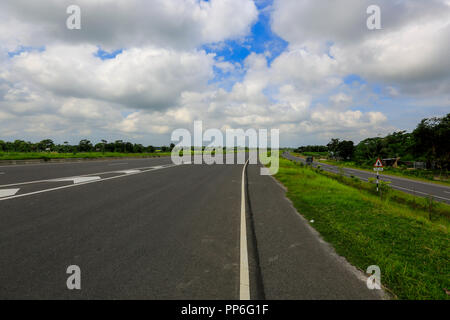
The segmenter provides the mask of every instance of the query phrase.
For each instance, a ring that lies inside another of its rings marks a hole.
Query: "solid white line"
[[[250,292],[249,275],[248,252],[247,243],[246,220],[246,204],[245,181],[245,171],[249,161],[248,159],[243,168],[242,175],[241,203],[241,221],[240,244],[240,300],[250,300]]]
[[[44,193],[63,189],[80,186],[80,185],[84,185],[92,183],[96,183],[108,180],[111,180],[124,177],[129,177],[130,175],[134,175],[138,173],[133,174],[116,176],[102,179],[98,180],[94,180],[81,183],[68,185],[59,187],[37,191],[24,194],[21,194],[4,198],[0,198],[0,201],[3,201],[16,198],[19,198],[32,195]],[[142,173],[159,170],[172,167],[176,165],[172,165],[170,166],[161,167],[157,169],[151,169],[139,172]]]
[[[430,194],[422,192],[415,190],[413,190],[397,186],[393,185],[391,186],[393,187],[405,190],[416,193],[422,194],[426,196],[429,196]],[[430,195],[434,198],[442,199],[443,200],[450,201],[450,199],[448,198],[446,198],[438,196],[432,194]]]
[[[112,163],[114,164],[109,164],[108,166],[124,165],[129,164],[127,163]]]

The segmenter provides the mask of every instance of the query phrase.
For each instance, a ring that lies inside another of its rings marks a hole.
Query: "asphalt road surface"
[[[450,187],[442,185],[398,177],[390,175],[386,175],[380,172],[380,179],[384,181],[389,181],[391,182],[390,186],[395,189],[418,196],[425,197],[432,196],[434,200],[450,204]],[[362,170],[348,168],[344,168],[343,171],[344,175],[349,176],[354,176],[366,181],[370,178],[376,178],[376,172],[374,171],[373,173]],[[313,164],[314,168],[320,165],[323,170],[335,173],[340,173],[339,167],[315,161]],[[283,156],[287,159],[305,163],[304,159],[294,156],[289,153],[284,153]]]
[[[381,299],[384,292],[367,289],[365,276],[334,252],[296,211],[285,197],[285,191],[272,177],[259,175],[260,165],[173,165],[170,158],[158,158],[9,166],[0,166],[0,299],[223,299],[227,300],[250,299]],[[81,290],[68,290],[66,283],[69,276],[66,272],[70,265],[80,266],[81,274]]]

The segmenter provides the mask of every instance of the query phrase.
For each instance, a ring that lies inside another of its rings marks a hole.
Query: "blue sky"
[[[263,54],[267,53],[267,60],[269,64],[287,48],[288,44],[287,42],[272,32],[270,24],[270,8],[273,1],[267,0],[255,2],[259,11],[258,20],[251,28],[251,33],[244,38],[237,40],[229,40],[224,42],[219,50],[215,47],[217,44],[204,45],[202,48],[208,52],[216,53],[218,59],[234,63],[241,63],[252,53]]]

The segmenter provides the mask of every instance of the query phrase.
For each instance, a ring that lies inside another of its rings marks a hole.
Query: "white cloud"
[[[450,82],[450,28],[450,5],[442,0],[418,1],[410,0],[400,1],[380,0],[375,3],[381,7],[382,29],[373,31],[366,28],[366,8],[374,1],[366,0],[346,0],[340,1],[326,0],[318,2],[311,0],[275,0],[272,27],[280,36],[289,41],[291,48],[302,48],[319,57],[328,51],[333,58],[334,66],[342,74],[358,74],[371,81],[377,81],[399,86],[405,93],[412,93],[425,92],[429,93],[429,82],[436,82],[437,89],[433,92],[443,93],[448,87],[441,84]]]
[[[194,120],[203,120],[206,128],[280,128],[284,144],[298,145],[306,142],[325,143],[331,136],[359,140],[368,136],[383,134],[395,129],[388,121],[389,108],[381,108],[383,95],[392,100],[410,98],[409,105],[449,107],[450,97],[450,13],[448,1],[380,0],[383,30],[369,31],[366,27],[366,8],[373,1],[363,0],[277,0],[265,10],[272,13],[271,20],[272,29],[289,43],[288,48],[276,58],[268,52],[250,54],[242,64],[218,58],[200,49],[204,46],[211,50],[223,48],[226,40],[247,36],[258,15],[254,2],[250,0],[126,0],[73,1],[53,0],[34,2],[22,0],[8,1],[0,3],[0,138],[19,137],[35,140],[47,137],[64,140],[81,138],[134,139],[143,143],[167,144],[171,131],[176,128],[190,128]],[[79,4],[82,10],[82,31],[70,31],[65,28],[65,8],[70,4]],[[106,50],[124,49],[114,59],[102,60],[94,55],[100,47]],[[349,74],[357,74],[367,81],[356,86],[346,84],[342,79]],[[19,46],[41,48],[23,52],[11,57],[6,53],[17,50]],[[217,83],[217,69],[227,76]],[[373,83],[381,87],[376,93],[371,88]]]
[[[80,43],[87,43],[113,49],[137,46],[151,46],[168,47],[180,49],[192,49],[204,43],[217,42],[242,36],[249,32],[251,24],[255,22],[258,14],[256,7],[252,0],[213,0],[209,1],[187,0],[100,0],[96,1],[88,0],[42,0],[38,1],[18,0],[3,0],[0,5],[0,17],[5,25],[9,26],[8,30],[0,31],[0,41],[7,40],[10,46],[19,44],[34,45],[45,45],[62,42],[73,44]],[[64,24],[67,17],[66,8],[74,3],[81,8],[81,30],[68,30]],[[12,28],[19,37],[12,37],[8,34]]]
[[[213,75],[213,57],[201,51],[180,52],[168,49],[152,48],[135,48],[126,50],[113,59],[103,61],[94,56],[97,47],[85,45],[78,46],[56,45],[47,48],[44,52],[25,52],[13,58],[8,70],[3,76],[5,80],[12,82],[24,82],[49,91],[59,96],[95,99],[121,104],[128,108],[147,109],[165,109],[176,104],[182,92],[193,90],[200,90],[206,87],[208,81]]]

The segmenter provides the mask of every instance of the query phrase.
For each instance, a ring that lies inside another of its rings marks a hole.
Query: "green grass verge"
[[[281,158],[279,171],[276,178],[288,188],[287,195],[299,212],[309,220],[314,220],[313,227],[318,230],[325,240],[333,245],[337,252],[362,271],[371,265],[379,265],[382,273],[382,283],[400,299],[450,299],[443,289],[450,289],[450,258],[448,228],[448,220],[443,221],[441,217],[435,221],[429,221],[427,211],[418,208],[414,209],[405,203],[400,203],[389,197],[382,199],[365,189],[347,185],[321,172]],[[442,204],[443,210],[448,212],[449,206]]]
[[[436,180],[435,176],[432,172],[421,170],[414,170],[408,171],[404,169],[393,168],[389,167],[390,168],[384,168],[384,170],[381,174],[396,176],[408,179],[431,183],[439,184],[447,186],[450,186],[450,181],[448,178],[444,178],[441,180]],[[316,161],[326,164],[333,165],[339,167],[355,169],[361,170],[369,172],[374,172],[372,167],[367,166],[363,166],[351,161],[338,161],[326,159],[326,155],[313,155],[309,153],[291,153],[292,155],[297,156],[314,156]]]
[[[20,160],[41,159],[45,160],[54,159],[80,159],[78,158],[87,159],[103,158],[126,157],[133,157],[137,158],[148,157],[153,157],[170,156],[170,152],[164,153],[161,152],[157,153],[127,153],[105,152],[106,153],[98,152],[76,153],[61,153],[39,152],[14,152],[8,153],[0,152],[0,160]]]

